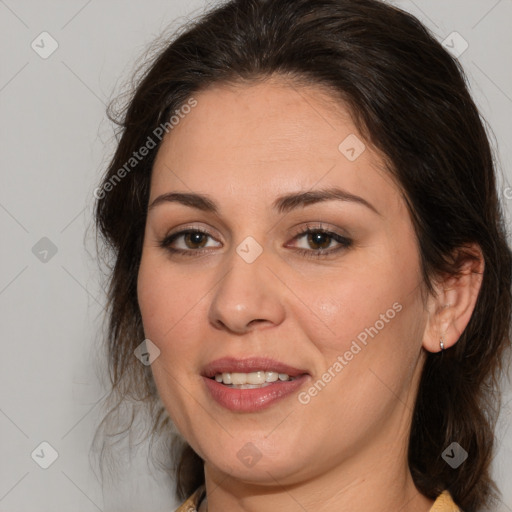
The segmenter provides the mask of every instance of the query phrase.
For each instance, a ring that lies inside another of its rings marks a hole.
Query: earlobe
[[[424,333],[422,346],[429,352],[441,352],[455,345],[469,322],[475,308],[482,282],[484,270],[484,258],[480,248],[476,243],[458,250],[455,260],[458,264],[459,271],[457,275],[450,275],[438,280],[436,286],[436,296],[429,296],[427,307],[428,317]]]

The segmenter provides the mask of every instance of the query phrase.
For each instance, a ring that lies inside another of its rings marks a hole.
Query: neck
[[[338,512],[344,510],[371,512],[382,512],[390,510],[399,510],[403,512],[429,512],[434,502],[420,494],[416,488],[404,457],[397,458],[397,452],[390,449],[389,453],[374,457],[376,452],[368,453],[366,457],[344,462],[343,466],[327,472],[319,477],[303,482],[282,485],[278,482],[273,482],[268,485],[257,485],[238,481],[208,464],[205,465],[205,477],[208,500],[199,511],[218,512],[229,510],[252,512],[264,510],[280,510],[280,512],[295,512],[299,510],[315,510],[319,512]],[[397,459],[406,464],[396,464]],[[350,475],[362,475],[356,477]]]

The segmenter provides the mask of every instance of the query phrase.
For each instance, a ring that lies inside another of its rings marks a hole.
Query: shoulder
[[[439,495],[434,504],[430,510],[430,512],[462,512],[462,510],[457,506],[453,500],[449,491],[445,491]]]
[[[430,511],[431,512],[462,512],[460,508],[456,505],[448,491],[444,491],[441,495],[439,495]],[[203,495],[205,487],[203,485],[196,490],[192,495],[175,510],[175,512],[196,512]]]
[[[202,498],[204,493],[205,487],[206,486],[202,485],[184,502],[174,511],[177,512],[197,512],[197,509]]]

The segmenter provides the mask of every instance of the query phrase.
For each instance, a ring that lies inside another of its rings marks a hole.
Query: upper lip
[[[203,370],[203,375],[207,377],[213,377],[219,373],[232,373],[236,372],[243,373],[248,373],[256,371],[272,371],[289,375],[290,377],[294,377],[309,373],[305,370],[296,368],[281,362],[269,358],[261,357],[254,357],[239,359],[232,357],[225,357],[213,361],[206,365]]]

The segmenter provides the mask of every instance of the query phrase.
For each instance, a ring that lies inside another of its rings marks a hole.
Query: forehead
[[[296,84],[276,78],[262,82],[213,86],[194,95],[197,104],[164,138],[154,165],[151,189],[151,197],[176,189],[211,194],[231,200],[237,198],[242,201],[257,200],[271,202],[274,196],[292,191],[313,189],[316,185],[321,187],[338,186],[367,197],[375,206],[388,207],[390,201],[396,205],[400,194],[385,168],[384,159],[363,138],[356,127],[346,106],[323,88]]]

